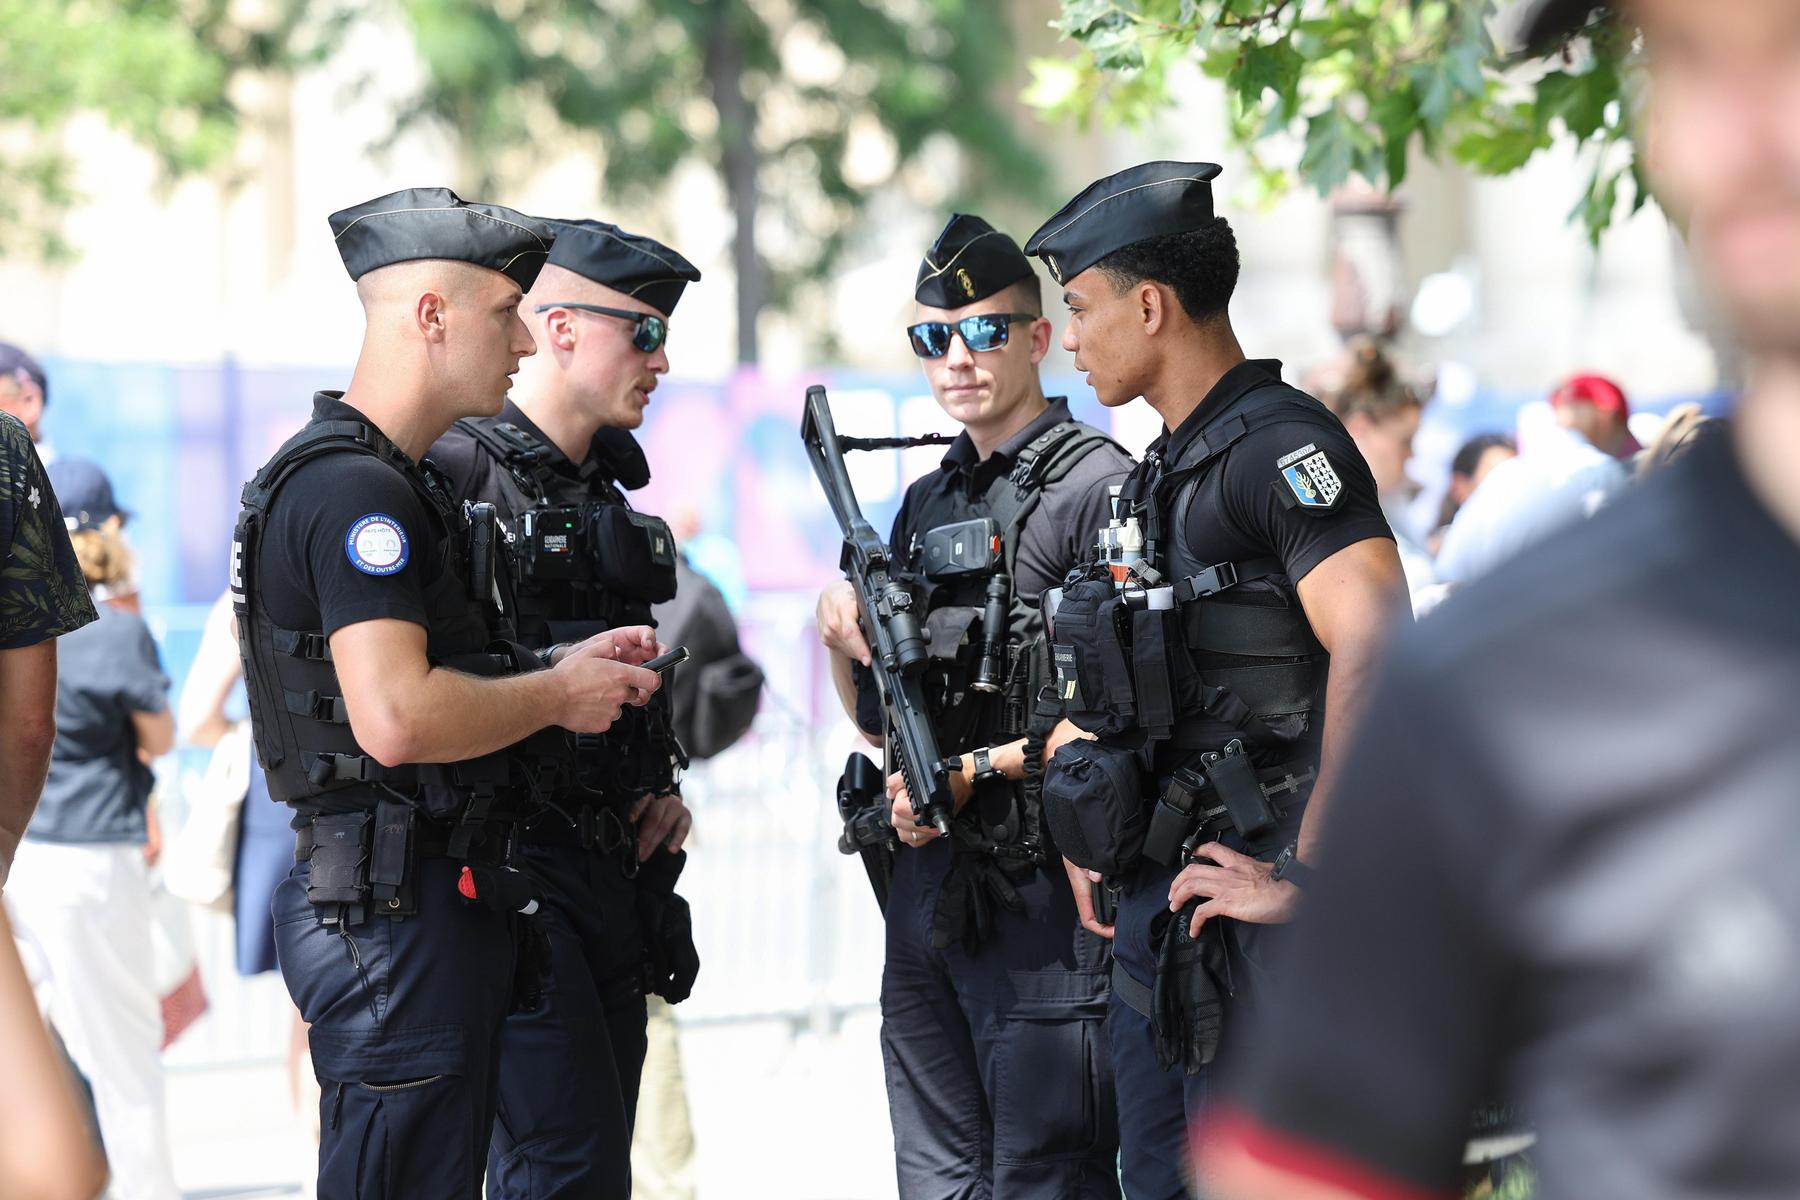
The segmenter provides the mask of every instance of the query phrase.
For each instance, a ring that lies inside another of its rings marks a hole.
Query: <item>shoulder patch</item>
[[[358,571],[375,576],[392,575],[404,568],[410,557],[409,541],[400,521],[386,514],[376,513],[363,516],[353,523],[345,537],[345,551],[350,562]]]
[[[1340,498],[1343,490],[1343,484],[1324,451],[1318,449],[1316,444],[1309,444],[1282,457],[1277,464],[1284,481],[1301,507],[1318,510],[1332,509]]]

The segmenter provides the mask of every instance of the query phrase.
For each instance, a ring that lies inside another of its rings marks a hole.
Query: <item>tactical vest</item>
[[[1087,731],[1136,742],[1149,760],[1156,748],[1218,752],[1236,739],[1262,767],[1308,759],[1317,764],[1328,659],[1278,558],[1266,557],[1223,563],[1203,561],[1187,543],[1185,517],[1201,484],[1223,466],[1232,445],[1265,424],[1297,419],[1291,391],[1262,385],[1237,398],[1169,461],[1153,450],[1120,490],[1120,517],[1136,517],[1145,535],[1145,558],[1173,592],[1169,606],[1158,608],[1115,592],[1105,568],[1091,565],[1072,575],[1055,616],[1057,689],[1068,704],[1070,718]]]
[[[1045,487],[1064,479],[1089,453],[1114,442],[1101,431],[1074,420],[1052,426],[1020,451],[1010,471],[972,501],[956,497],[919,514],[903,577],[921,603],[930,656],[925,693],[940,751],[948,757],[1025,738],[1036,746],[1057,720],[1053,709],[1039,710],[1038,698],[1052,675],[1038,596],[1023,594],[1017,586],[1016,566],[1022,532],[1038,508]],[[1007,644],[1000,689],[992,694],[975,690],[988,575],[936,583],[927,578],[919,557],[919,537],[932,528],[985,517],[1000,528],[1004,575],[1013,582],[1007,598]],[[981,787],[956,819],[953,829],[958,846],[994,854],[1004,859],[1041,860],[1043,849],[1038,762],[1027,744],[1027,781]]]
[[[456,426],[498,463],[514,499],[508,537],[513,621],[522,642],[534,646],[574,643],[614,627],[655,624],[651,606],[674,598],[676,544],[663,520],[633,510],[618,483],[641,486],[649,474],[634,439],[621,434],[607,458],[610,474],[596,473],[586,485],[553,469],[551,448],[520,426],[497,418],[463,419]],[[563,792],[579,806],[595,803],[616,807],[673,789],[688,758],[674,733],[669,695],[660,691],[645,707],[627,707],[606,734],[568,736],[566,763],[573,787]],[[536,577],[532,569],[534,558],[547,564],[555,577]]]
[[[437,542],[438,554],[421,560],[447,562],[457,587],[470,577],[466,532],[445,488],[366,421],[314,421],[288,440],[244,488],[232,551],[231,590],[256,746],[272,798],[315,813],[375,808],[382,793],[401,795],[431,818],[458,820],[451,853],[461,854],[486,822],[524,816],[528,792],[522,762],[506,751],[456,763],[384,766],[364,751],[353,736],[328,640],[321,629],[284,629],[271,619],[261,591],[260,555],[272,505],[297,468],[328,454],[355,453],[377,458],[401,474],[420,498],[433,526],[422,533]],[[436,621],[428,630],[427,653],[433,665],[486,676],[516,673],[525,666],[517,648],[493,642],[481,606],[471,598],[458,620]]]

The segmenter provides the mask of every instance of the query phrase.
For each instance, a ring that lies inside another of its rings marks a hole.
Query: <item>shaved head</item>
[[[368,272],[356,282],[357,292],[367,314],[373,319],[378,310],[399,308],[410,311],[420,296],[429,292],[443,297],[448,303],[455,304],[501,296],[509,289],[516,290],[516,283],[498,272],[466,262],[443,259],[424,259],[398,263]]]

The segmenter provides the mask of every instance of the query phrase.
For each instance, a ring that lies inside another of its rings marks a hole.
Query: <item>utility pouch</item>
[[[592,516],[591,547],[598,575],[597,582],[606,590],[654,604],[673,599],[676,589],[676,543],[672,532],[664,520],[616,505],[604,505]]]
[[[1076,865],[1110,876],[1122,875],[1142,852],[1146,821],[1141,792],[1141,772],[1134,752],[1092,740],[1077,740],[1061,746],[1045,769],[1042,793],[1044,816],[1058,851]]]
[[[366,811],[322,814],[313,818],[311,825],[313,840],[307,898],[314,906],[366,904],[370,897],[370,827],[373,815]]]
[[[1238,833],[1246,839],[1253,839],[1267,834],[1278,826],[1281,816],[1264,792],[1250,758],[1240,741],[1232,740],[1221,755],[1207,755],[1205,762],[1206,779],[1216,791]]]
[[[1181,866],[1187,856],[1183,845],[1196,826],[1201,794],[1207,786],[1207,781],[1191,770],[1183,768],[1177,770],[1153,808],[1143,848],[1144,856],[1167,867]]]
[[[1052,648],[1055,696],[1068,719],[1084,730],[1102,737],[1125,732],[1137,723],[1137,710],[1131,671],[1130,614],[1109,578],[1065,584],[1055,615]]]
[[[398,800],[383,798],[377,805],[370,857],[369,880],[376,912],[393,917],[409,916],[417,911],[412,885],[413,833],[415,814],[411,806]]]
[[[1153,609],[1146,607],[1130,611],[1132,635],[1130,659],[1133,676],[1133,692],[1137,708],[1137,725],[1147,730],[1167,730],[1177,718],[1175,665],[1186,658],[1178,613],[1173,608]]]

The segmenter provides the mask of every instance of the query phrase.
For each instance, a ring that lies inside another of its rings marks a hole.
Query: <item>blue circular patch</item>
[[[351,564],[358,570],[370,575],[381,576],[391,575],[402,569],[409,561],[409,542],[403,528],[394,517],[378,513],[360,517],[350,528],[345,539],[345,550]]]

